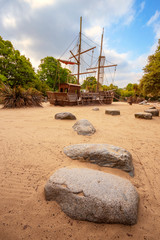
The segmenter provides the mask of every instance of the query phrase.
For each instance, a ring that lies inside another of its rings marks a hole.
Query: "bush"
[[[2,104],[4,104],[4,107],[2,108],[14,108],[29,107],[33,107],[35,106],[42,107],[42,103],[43,97],[41,93],[35,89],[31,88],[27,90],[26,90],[19,86],[18,87],[10,88],[10,87],[3,84],[1,88],[0,89],[0,98],[2,98]]]

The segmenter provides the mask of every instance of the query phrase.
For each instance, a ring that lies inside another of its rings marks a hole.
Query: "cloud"
[[[105,27],[105,32],[110,31],[111,27],[116,25],[120,26],[128,25],[135,19],[134,0],[98,0],[100,1],[94,0],[44,0],[2,0],[0,12],[0,26],[2,37],[9,40],[14,44],[15,48],[20,50],[22,54],[31,59],[33,65],[36,69],[40,63],[40,59],[41,59],[47,56],[52,56],[56,58],[59,58],[72,41],[78,35],[79,29],[79,20],[80,16],[83,16],[83,24],[82,29],[85,34],[93,40],[97,40],[100,45],[100,39],[103,27]],[[109,48],[108,39],[104,38],[104,49],[106,48],[105,52],[109,61],[118,64],[117,82],[121,84],[125,79],[129,79],[128,72],[129,71],[133,80],[134,70],[132,65],[132,61],[129,60],[130,56],[129,52],[119,53],[115,50]],[[137,79],[138,69],[136,66],[135,79]],[[142,1],[141,10],[144,4]],[[72,44],[75,45],[76,41]]]
[[[145,5],[145,1],[143,1],[142,3],[141,1],[139,13],[141,13],[144,9]]]
[[[2,17],[2,23],[5,29],[6,28],[16,28],[16,18],[13,16],[9,14],[10,15],[6,15]]]
[[[22,0],[25,2],[29,4],[31,8],[35,9],[44,7],[48,6],[53,5],[58,1],[54,0]]]
[[[154,24],[158,19],[160,15],[160,11],[157,10],[153,16],[151,17],[147,23],[147,26]]]
[[[159,39],[160,37],[160,11],[157,10],[153,16],[151,17],[147,23],[147,26],[151,26],[152,27],[155,34],[155,38],[156,44],[155,42],[152,48],[152,49],[156,50],[155,46],[157,45],[157,39]]]
[[[93,38],[94,37],[95,39],[95,36],[100,36],[102,32],[102,28],[99,26],[93,26],[90,28],[86,28],[85,30],[85,34],[89,37]]]

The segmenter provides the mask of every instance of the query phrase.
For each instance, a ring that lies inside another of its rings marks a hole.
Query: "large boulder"
[[[77,134],[82,135],[89,135],[89,136],[95,133],[96,131],[96,130],[92,124],[87,120],[86,119],[82,119],[78,121],[73,125],[72,129],[73,128],[76,132],[77,130]]]
[[[55,115],[55,119],[59,119],[64,120],[64,119],[75,120],[76,118],[72,113],[68,112],[60,112],[62,113],[58,113]]]
[[[105,114],[114,115],[120,115],[120,111],[119,110],[111,109],[106,109],[105,112]]]
[[[76,145],[71,145],[64,148],[64,153],[69,157],[75,160],[83,160],[96,164],[100,166],[107,167],[117,168],[127,172],[132,176],[134,176],[134,168],[132,162],[132,155],[126,150],[122,148],[115,146],[107,144],[74,144]]]
[[[154,116],[159,116],[159,110],[157,109],[148,109],[144,110],[144,112],[149,113],[151,113],[153,117]]]
[[[99,171],[87,169],[81,169],[77,168],[73,169],[62,168],[55,172],[50,178],[45,187],[45,196],[46,200],[51,200],[56,201],[60,205],[62,210],[70,217],[74,219],[90,221],[100,223],[119,223],[123,224],[132,225],[137,222],[138,206],[138,202],[139,198],[137,193],[133,185],[127,180],[120,177]]]
[[[148,119],[152,119],[152,114],[150,113],[138,112],[140,113],[135,113],[135,118]]]

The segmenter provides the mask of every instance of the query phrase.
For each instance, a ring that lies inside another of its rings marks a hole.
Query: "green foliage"
[[[31,107],[36,106],[41,107],[42,100],[43,98],[41,93],[35,89],[29,88],[31,89],[26,90],[23,88],[19,86],[12,89],[10,86],[6,86],[4,83],[0,89],[0,96],[2,99],[2,104],[4,104],[4,108],[16,108],[27,107]]]
[[[87,77],[86,80],[85,79],[82,85],[81,84],[81,89],[84,89],[88,91],[95,92],[97,87],[97,81],[95,77],[91,76],[92,77]],[[99,88],[101,89],[101,84],[99,84]]]
[[[39,79],[37,79],[34,84],[34,88],[38,90],[40,92],[45,96],[47,96],[46,92],[50,90],[50,89],[46,82],[44,82]]]
[[[6,77],[4,75],[0,74],[0,85],[6,81]]]
[[[3,40],[1,36],[0,38],[0,74],[4,76],[6,78],[2,80],[2,81],[6,84],[13,88],[13,87],[20,86],[27,88],[33,86],[36,79],[36,75],[32,66],[29,59],[22,55],[21,56],[19,50],[15,50],[11,42]]]
[[[76,82],[76,78],[75,77],[70,75],[71,72],[67,69],[66,68],[62,68],[60,62],[56,59],[52,57],[46,57],[43,59],[41,59],[41,63],[38,68],[38,76],[41,81],[44,82],[48,85],[50,89],[57,90],[59,87],[59,83],[66,83],[64,82],[74,83]]]
[[[128,97],[132,96],[135,97],[140,95],[140,90],[139,85],[135,83],[136,84],[129,83],[125,88],[121,89],[119,89],[121,97],[125,98],[123,97]]]
[[[157,49],[154,54],[148,57],[148,63],[143,70],[144,70],[144,74],[141,80],[140,81],[140,86],[141,90],[145,97],[146,96],[156,97],[160,96],[160,40],[159,38],[158,45]]]

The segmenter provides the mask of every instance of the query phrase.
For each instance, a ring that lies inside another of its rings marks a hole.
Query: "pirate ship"
[[[78,41],[77,46],[79,51],[75,54],[73,50],[70,50],[70,54],[71,54],[68,59],[69,60],[65,60],[60,58],[58,60],[62,63],[66,65],[73,66],[77,66],[77,72],[75,73],[71,73],[72,76],[76,76],[77,82],[77,84],[67,83],[60,83],[59,86],[59,91],[57,92],[50,92],[52,91],[47,92],[48,98],[51,104],[64,106],[67,105],[78,105],[83,104],[81,105],[96,104],[111,104],[113,100],[114,94],[114,90],[106,91],[101,91],[100,87],[103,83],[105,72],[104,74],[104,69],[106,68],[115,67],[115,72],[117,64],[115,64],[105,65],[105,57],[102,53],[103,45],[103,40],[104,30],[103,28],[101,39],[100,51],[99,56],[97,61],[97,65],[93,66],[93,55],[94,51],[96,48],[96,46],[94,46],[84,50],[82,48],[82,16],[80,19],[80,31],[78,37]],[[80,77],[83,75],[88,75],[90,76],[94,74],[98,75],[97,76],[97,81],[96,88],[94,92],[89,91],[83,92],[81,90]],[[87,54],[92,51],[92,55],[90,55],[92,58],[90,67],[87,63],[88,67],[84,70],[86,71],[81,72],[82,61],[83,63],[84,61],[83,56]]]

